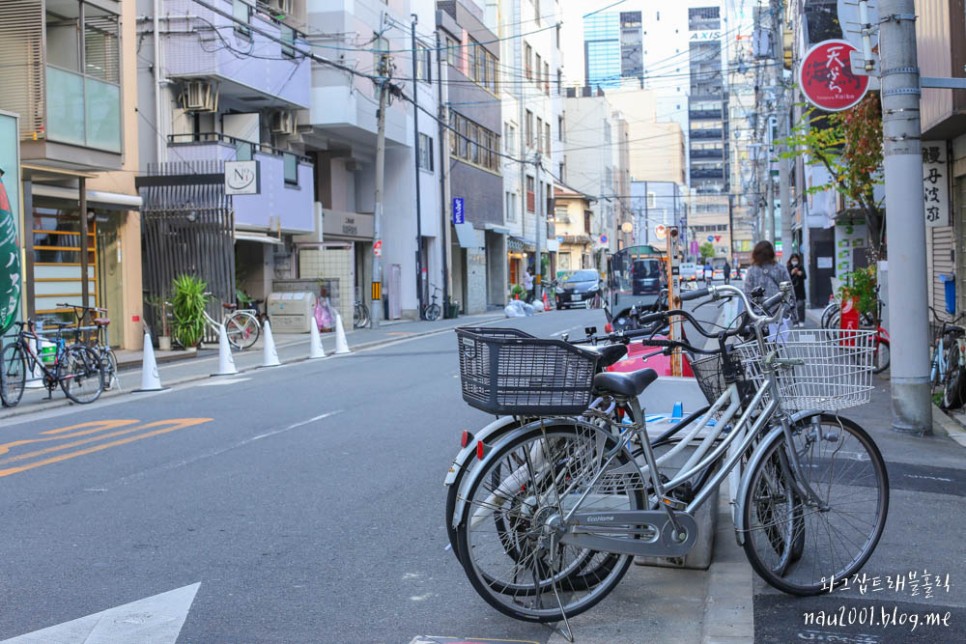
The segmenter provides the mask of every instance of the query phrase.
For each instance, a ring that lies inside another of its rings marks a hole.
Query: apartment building
[[[141,204],[132,184],[138,162],[135,80],[137,36],[135,7],[130,3],[113,0],[12,0],[0,4],[0,81],[6,89],[0,97],[0,109],[17,116],[20,168],[6,168],[23,203],[23,222],[20,228],[25,260],[23,271],[25,306],[21,317],[72,319],[72,310],[59,304],[83,304],[107,308],[113,321],[108,338],[112,345],[127,348],[141,348],[141,290],[140,229],[137,211]]]

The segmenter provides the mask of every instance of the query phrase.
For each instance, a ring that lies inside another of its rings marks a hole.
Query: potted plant
[[[204,314],[207,302],[207,284],[199,278],[184,274],[175,278],[172,284],[172,299],[173,327],[172,332],[175,339],[185,348],[196,348],[203,338],[205,327],[205,321]]]
[[[850,302],[857,312],[860,319],[865,321],[864,326],[870,321],[876,325],[878,312],[877,279],[875,265],[843,274],[841,284],[838,290],[838,295],[841,302],[843,311],[847,308],[846,304]]]
[[[525,290],[523,286],[519,284],[515,284],[511,286],[510,294],[512,299],[519,300],[525,294]]]

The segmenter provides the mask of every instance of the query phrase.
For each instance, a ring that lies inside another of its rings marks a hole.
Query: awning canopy
[[[244,241],[268,244],[281,245],[283,242],[276,237],[263,233],[248,231],[236,231],[233,234],[235,241]]]
[[[460,247],[465,248],[472,248],[476,249],[481,248],[481,246],[477,239],[475,229],[471,223],[463,223],[461,224],[454,224]]]
[[[139,210],[143,203],[141,196],[97,190],[86,190],[86,197],[88,205],[100,206],[118,210]],[[31,193],[35,196],[62,199],[79,202],[80,196],[77,188],[41,184],[33,183]]]
[[[531,252],[535,251],[535,242],[517,237],[511,235],[507,240],[507,248],[508,252]]]

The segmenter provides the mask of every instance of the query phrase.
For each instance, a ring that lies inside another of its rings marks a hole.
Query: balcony
[[[286,109],[307,109],[310,104],[311,60],[302,53],[311,50],[310,46],[292,29],[260,13],[252,13],[247,28],[230,19],[234,5],[230,0],[208,0],[218,11],[211,10],[190,0],[165,0],[163,10],[169,18],[167,32],[162,48],[165,74],[168,78],[182,80],[202,78],[216,80],[219,86],[219,103],[224,106],[237,102],[248,110],[265,108]]]
[[[286,232],[305,233],[314,231],[313,208],[313,166],[306,158],[265,145],[242,140],[216,133],[205,133],[194,135],[173,135],[169,137],[169,149],[174,150],[170,156],[186,162],[217,161],[219,166],[225,161],[255,160],[259,162],[259,195],[240,195],[233,197],[236,226],[271,229],[278,225]]]

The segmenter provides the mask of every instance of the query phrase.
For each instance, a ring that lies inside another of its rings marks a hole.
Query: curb
[[[966,447],[966,428],[957,420],[951,417],[945,412],[937,406],[933,404],[933,432],[940,435],[944,435],[956,442],[961,446]]]

